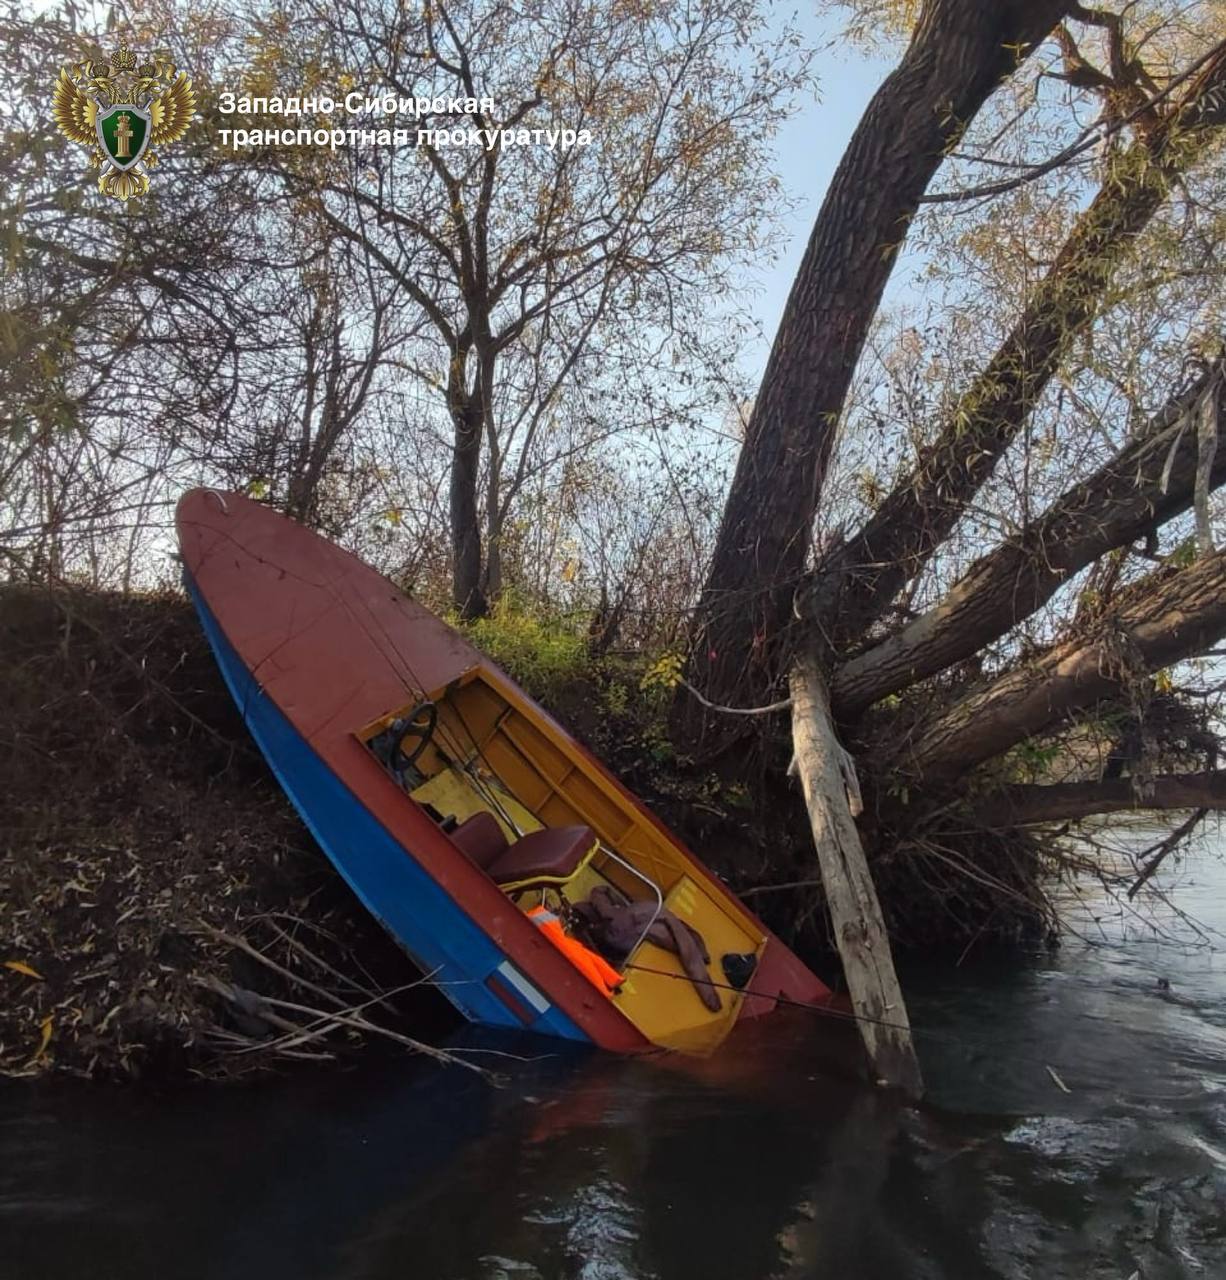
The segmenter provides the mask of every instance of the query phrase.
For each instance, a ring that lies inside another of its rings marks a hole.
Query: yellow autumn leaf
[[[48,1015],[40,1025],[40,1041],[39,1046],[30,1063],[38,1062],[45,1054],[53,1034],[54,1020],[53,1015]]]
[[[37,980],[43,980],[42,975],[25,962],[17,960],[10,960],[3,962],[5,967],[15,972]]]

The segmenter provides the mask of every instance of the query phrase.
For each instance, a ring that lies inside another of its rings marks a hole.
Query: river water
[[[705,1065],[563,1053],[531,1040],[500,1048],[549,1056],[501,1064],[512,1078],[503,1090],[391,1056],[345,1071],[233,1090],[189,1089],[153,1099],[128,1090],[5,1087],[0,1093],[0,1276],[17,1280],[272,1280],[764,1280],[768,1277],[910,1278],[1073,1277],[1150,1280],[1226,1277],[1226,838],[1218,831],[1157,881],[1198,924],[1159,901],[1132,915],[1088,890],[1064,946],[1023,960],[936,965],[904,974],[930,1091],[924,1107],[911,1110],[839,1073],[849,1029],[808,1014],[778,1015]]]

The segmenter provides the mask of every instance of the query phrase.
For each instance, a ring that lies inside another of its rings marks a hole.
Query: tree
[[[681,693],[683,721],[706,721],[708,750],[730,739],[710,705],[766,702],[789,672],[795,751],[847,977],[857,1005],[876,1019],[898,994],[862,846],[891,864],[937,857],[1007,895],[1014,892],[991,858],[971,871],[980,814],[1091,812],[1095,784],[1108,811],[1119,808],[1119,779],[1080,783],[1076,798],[1013,792],[1021,766],[1081,765],[1128,722],[1134,804],[1162,792],[1214,806],[1222,788],[1155,776],[1213,739],[1195,714],[1192,734],[1160,736],[1156,710],[1168,669],[1207,652],[1226,631],[1208,496],[1226,477],[1217,449],[1224,382],[1217,269],[1196,251],[1195,216],[1219,226],[1220,186],[1190,190],[1219,150],[1226,113],[1226,48],[1217,6],[1088,8],[1078,4],[978,6],[930,0],[920,5],[907,53],[868,109],[829,188],[783,318],[735,471],[705,587],[690,669],[708,712]],[[901,239],[926,202],[925,234],[973,261],[980,283],[952,288],[957,306],[979,308],[983,318],[961,339],[965,385],[918,389],[903,439],[873,431],[882,397],[848,400]],[[1127,363],[1177,383],[1163,406],[1126,376],[1126,426],[1078,410],[1082,435],[1046,400],[1050,386],[1092,398],[1120,381],[1110,364],[1077,349],[1132,333],[1174,281],[1189,282],[1154,342],[1166,360],[1133,351]],[[858,527],[826,520],[815,553],[814,524],[822,507],[857,507],[826,487],[837,442],[860,429],[877,441],[879,457],[864,468]],[[918,1080],[899,1008],[900,1035],[870,1047],[883,1070],[907,1089]],[[943,207],[986,208],[981,224],[932,231]],[[940,169],[992,174],[933,195],[926,190]],[[1003,332],[975,372],[969,355],[997,312]],[[1039,862],[1052,843],[1011,836],[998,842]],[[1074,133],[1045,158],[1031,158],[1030,143],[1062,134],[1068,120]],[[1044,461],[1033,446],[1036,420],[1049,426],[1053,447]],[[1064,114],[1068,104],[1099,109],[1089,126]],[[1183,235],[1165,218],[1174,199],[1185,208]],[[1027,81],[1024,63],[1042,47],[1045,64]]]
[[[455,607],[465,616],[479,615],[501,587],[504,527],[565,393],[582,386],[591,436],[674,415],[701,380],[688,353],[777,202],[765,141],[792,94],[806,82],[805,60],[788,36],[769,45],[752,0],[607,5],[585,0],[544,0],[528,9],[507,3],[453,3],[421,7],[348,5],[310,10],[312,21],[292,29],[279,10],[258,19],[261,47],[240,86],[244,98],[341,83],[365,99],[493,100],[495,109],[466,114],[428,113],[403,123],[424,131],[415,147],[359,146],[333,157],[269,151],[263,161],[293,203],[307,202],[333,238],[350,244],[430,330],[405,365],[446,408],[451,430],[449,513]],[[617,385],[609,371],[642,372],[648,381]],[[494,142],[459,145],[477,131]]]
[[[843,404],[866,337],[909,224],[934,173],[986,99],[1050,31],[1067,6],[1053,0],[985,6],[962,0],[938,0],[924,5],[905,56],[871,102],[831,182],[788,299],[738,461],[704,589],[699,637],[695,646],[697,679],[715,701],[728,702],[768,687],[786,668],[786,644],[793,599],[806,567],[812,527]]]

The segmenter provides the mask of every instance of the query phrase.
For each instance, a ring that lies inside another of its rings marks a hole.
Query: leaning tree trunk
[[[961,395],[933,441],[921,450],[917,463],[890,491],[861,529],[826,556],[818,567],[816,585],[805,610],[831,629],[836,649],[858,640],[881,617],[904,584],[915,579],[949,535],[1018,434],[1076,337],[1094,318],[1103,293],[1119,263],[1162,206],[1174,184],[1217,145],[1226,117],[1226,45],[1217,48],[1154,127],[1146,131],[1114,164],[1108,180],[1080,216],[1027,307],[984,370]]]
[[[910,1031],[908,1015],[894,966],[878,898],[854,817],[860,806],[853,762],[836,738],[821,670],[815,655],[805,648],[795,661],[790,676],[795,764],[805,798],[835,938],[864,1046],[877,1081],[917,1099],[923,1093],[922,1078]]]
[[[977,560],[936,605],[870,648],[838,666],[830,687],[833,709],[840,723],[853,723],[871,704],[973,656],[1035,612],[1077,573],[1107,553],[1142,539],[1191,507],[1201,475],[1202,441],[1188,422],[1212,418],[1221,434],[1226,428],[1226,358],[1216,359],[1188,390],[1173,399],[1103,467],[1065,492],[1034,522]],[[1211,489],[1226,483],[1226,449],[1214,449],[1205,479]]]
[[[917,204],[947,151],[990,94],[1071,6],[1058,0],[1016,0],[988,5],[972,0],[927,0],[905,57],[872,100],[832,180],[786,306],[748,429],[724,512],[699,611],[700,633],[692,666],[692,680],[719,704],[754,700],[782,671],[794,591],[804,570],[815,514],[839,416],[865,339]]]
[[[1209,650],[1226,634],[1226,551],[1208,554],[1189,567],[1173,570],[1166,566],[1129,587],[1117,605],[1084,636],[1061,643],[988,682],[909,730],[899,764],[916,785],[939,791],[954,785],[971,769],[1050,729],[1078,711],[1121,693],[1148,674]]]

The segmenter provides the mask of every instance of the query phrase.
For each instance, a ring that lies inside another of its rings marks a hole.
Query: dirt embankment
[[[313,844],[244,732],[189,605],[177,596],[128,596],[7,588],[0,591],[0,1036],[0,1073],[22,1076],[54,1071],[105,1077],[171,1076],[189,1071],[228,1075],[265,1061],[269,1055],[244,1051],[278,1033],[267,1008],[244,1011],[221,993],[256,992],[332,1009],[358,1003],[363,992],[406,982],[406,961],[365,914]],[[288,980],[234,944],[237,938],[302,981]],[[298,1053],[337,1052],[338,1036],[330,1036],[325,1050],[312,1041]]]
[[[322,1022],[414,979],[404,955],[362,909],[306,832],[241,724],[190,605],[176,594],[141,596],[0,587],[0,1065],[1,1074],[167,1079],[188,1073],[227,1077],[296,1059],[343,1055],[372,1038],[355,1027]],[[576,686],[535,691],[708,860],[741,887],[760,878],[789,878],[779,854],[791,841],[782,827],[770,833],[748,808],[748,786],[684,778],[636,709],[581,681]],[[446,1006],[438,994],[419,989],[361,1011],[401,1034],[431,1036],[447,1024]]]

